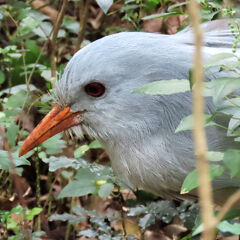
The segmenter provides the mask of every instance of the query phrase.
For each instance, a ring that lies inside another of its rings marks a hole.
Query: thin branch
[[[54,26],[53,33],[51,41],[51,53],[50,57],[51,65],[51,78],[54,80],[56,76],[56,42],[58,33],[61,26],[62,22],[66,9],[68,2],[68,0],[63,0],[62,6],[59,14],[57,18],[57,21],[55,25]]]
[[[78,39],[77,44],[75,49],[75,53],[76,52],[80,49],[82,41],[84,40],[86,24],[87,22],[87,18],[91,0],[86,0],[85,5],[83,0],[81,0],[79,3],[79,11],[80,23],[78,35]]]
[[[207,147],[205,131],[204,126],[204,109],[203,86],[203,80],[204,76],[203,71],[203,67],[201,50],[203,39],[203,32],[202,32],[198,0],[191,0],[189,6],[189,11],[191,20],[193,25],[195,42],[194,70],[193,76],[195,85],[193,91],[193,105],[194,127],[193,133],[194,137],[195,147],[195,154],[197,158],[197,166],[199,178],[199,192],[201,211],[203,221],[204,229],[202,236],[204,240],[210,240],[214,239],[215,231],[215,219],[213,211],[213,203],[212,190],[209,171],[209,164],[206,157]]]
[[[239,190],[234,193],[234,194],[230,196],[221,209],[221,210],[217,216],[216,219],[216,224],[222,220],[227,212],[231,209],[231,208],[240,198],[240,190]]]

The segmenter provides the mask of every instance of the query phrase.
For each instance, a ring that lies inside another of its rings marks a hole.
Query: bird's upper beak
[[[45,117],[37,126],[27,138],[21,148],[19,153],[19,157],[25,154],[46,140],[60,132],[69,128],[77,125],[81,123],[83,121],[77,116],[80,114],[86,111],[74,112],[70,112],[70,108],[69,106],[64,108],[57,104]]]

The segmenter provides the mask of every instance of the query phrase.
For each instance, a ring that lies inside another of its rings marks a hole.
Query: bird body
[[[58,84],[56,91],[58,104],[64,108],[69,107],[70,113],[77,113],[81,110],[76,124],[71,126],[76,135],[81,138],[84,132],[100,142],[110,157],[113,169],[127,185],[134,189],[144,189],[162,197],[170,199],[189,198],[196,198],[197,194],[195,190],[186,196],[180,194],[180,189],[186,175],[196,167],[196,161],[194,155],[194,146],[191,131],[186,131],[175,133],[175,130],[183,118],[191,114],[192,110],[192,99],[191,92],[180,93],[171,95],[149,95],[132,93],[137,89],[147,83],[161,80],[182,79],[188,79],[193,60],[194,48],[192,30],[189,28],[174,35],[169,35],[129,32],[114,34],[93,42],[76,53],[67,65],[63,75]],[[204,60],[215,54],[231,51],[234,37],[224,19],[210,23],[204,24],[205,32],[205,45],[203,49]],[[214,126],[206,127],[208,145],[209,151],[225,151],[233,141],[226,138],[224,130]],[[225,174],[223,177],[215,179],[213,183],[215,189],[228,187],[234,185],[239,186],[239,182],[229,180]],[[215,108],[211,99],[206,97],[206,114],[214,113]],[[220,73],[209,72],[206,76],[206,80],[219,77]],[[98,96],[99,84],[104,88],[102,94]]]

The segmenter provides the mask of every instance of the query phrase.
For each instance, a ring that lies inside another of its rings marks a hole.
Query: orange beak
[[[62,131],[74,126],[78,125],[83,121],[78,118],[78,115],[84,112],[85,112],[85,110],[78,112],[70,112],[70,108],[69,106],[62,109],[60,105],[57,104],[45,117],[37,126],[27,138],[21,148],[19,153],[19,157],[25,154],[51,137]]]

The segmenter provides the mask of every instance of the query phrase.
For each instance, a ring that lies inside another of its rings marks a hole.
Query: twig
[[[36,193],[37,203],[36,203],[39,208],[41,207],[41,203],[40,200],[41,195],[40,178],[40,171],[39,162],[39,158],[36,158],[35,160],[36,176]],[[37,231],[40,231],[41,227],[41,215],[38,215],[37,220]]]
[[[51,77],[53,81],[55,79],[56,75],[56,43],[57,37],[60,27],[62,23],[63,17],[65,13],[68,1],[69,0],[63,0],[62,6],[59,14],[57,18],[57,21],[55,26],[54,24],[53,35],[51,41],[51,53],[50,57],[51,67]],[[53,82],[52,80],[52,86],[53,84],[54,86]]]
[[[193,74],[194,82],[195,86],[193,90],[193,105],[194,127],[193,133],[194,137],[195,147],[195,154],[197,158],[197,166],[199,178],[199,192],[201,211],[203,221],[204,229],[202,236],[204,240],[210,240],[214,239],[215,231],[215,218],[213,212],[213,204],[212,189],[210,179],[209,168],[209,164],[206,158],[207,145],[206,140],[204,125],[204,109],[203,86],[203,67],[201,50],[203,35],[202,29],[200,23],[201,23],[199,9],[199,5],[197,0],[191,0],[189,6],[189,11],[191,20],[193,25],[195,41],[194,73]]]
[[[217,216],[216,219],[216,224],[222,220],[225,215],[231,208],[240,198],[240,190],[239,190],[234,193],[234,194],[230,196],[221,209],[221,210]]]
[[[83,0],[79,1],[79,11],[80,23],[78,35],[78,39],[77,44],[75,49],[75,53],[76,52],[80,49],[82,41],[83,41],[85,34],[85,29],[87,21],[87,19],[90,3],[91,0],[86,0],[85,5]]]

